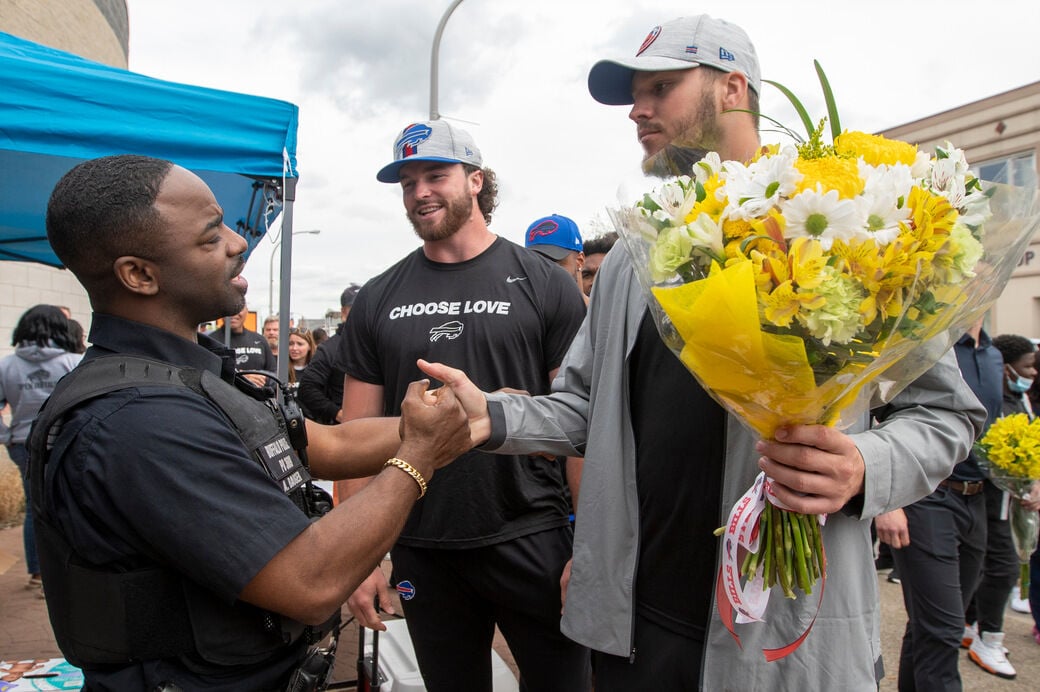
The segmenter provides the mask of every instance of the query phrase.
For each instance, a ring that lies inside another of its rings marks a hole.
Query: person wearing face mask
[[[1004,611],[1019,574],[1019,561],[1012,537],[1008,513],[1009,496],[990,481],[985,479],[983,491],[987,519],[986,546],[981,579],[973,597],[965,612],[966,627],[961,647],[969,648],[969,659],[988,672],[1004,678],[1013,678],[1016,672],[1006,658],[1007,649],[995,639],[1003,639],[1003,627]],[[1034,352],[1036,348],[1028,338],[1019,335],[1005,334],[992,338],[993,346],[1000,351],[1003,362],[1003,385],[1002,416],[1025,412],[1030,419],[1035,416],[1026,394],[1037,374]],[[1024,505],[1033,509],[1040,508],[1040,501],[1023,501]]]

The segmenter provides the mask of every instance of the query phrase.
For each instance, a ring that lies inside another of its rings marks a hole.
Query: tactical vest
[[[288,421],[275,399],[254,399],[211,373],[144,358],[106,355],[83,363],[61,379],[39,414],[29,436],[32,507],[42,574],[46,585],[49,613],[56,640],[67,660],[83,669],[178,657],[198,673],[226,666],[254,664],[285,651],[286,647],[317,642],[338,622],[339,614],[317,629],[239,601],[230,606],[214,593],[147,555],[140,565],[115,567],[97,566],[71,548],[50,511],[46,489],[49,458],[60,458],[74,439],[59,439],[65,417],[73,408],[89,400],[124,388],[165,386],[187,388],[206,398],[221,410],[255,460],[308,517],[318,517],[331,508],[331,497],[311,484],[308,470],[289,438],[296,440],[302,456],[305,439],[302,416],[292,416]]]

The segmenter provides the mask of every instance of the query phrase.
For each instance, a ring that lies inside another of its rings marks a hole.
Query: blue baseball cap
[[[439,162],[469,164],[480,168],[482,164],[481,154],[470,134],[452,126],[444,120],[436,120],[410,124],[403,129],[394,140],[394,161],[381,169],[377,174],[377,181],[388,183],[400,182],[399,171],[402,166],[413,161],[435,161]]]
[[[549,216],[538,219],[529,226],[525,235],[525,246],[546,256],[555,261],[563,260],[571,251],[578,252],[583,252],[583,242],[577,224],[569,218],[558,214],[554,214]]]

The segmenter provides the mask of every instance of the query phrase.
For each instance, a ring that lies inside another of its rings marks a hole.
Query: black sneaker
[[[887,582],[895,584],[900,584],[901,580],[896,570],[894,567],[887,577]]]

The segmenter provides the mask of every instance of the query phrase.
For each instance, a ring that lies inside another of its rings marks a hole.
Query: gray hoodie
[[[30,427],[39,410],[61,377],[70,371],[79,363],[82,355],[68,352],[56,347],[43,347],[36,345],[23,344],[17,347],[14,353],[0,360],[0,409],[6,404],[11,405],[11,421],[9,427],[0,418],[0,443],[7,445],[15,443],[23,445],[28,436]]]

